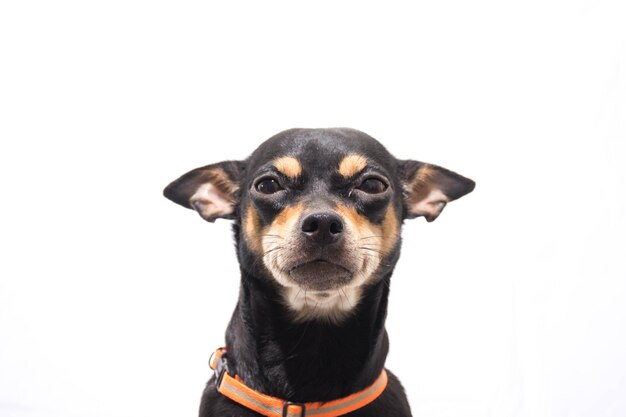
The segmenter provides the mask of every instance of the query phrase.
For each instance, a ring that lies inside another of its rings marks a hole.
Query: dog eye
[[[259,181],[255,186],[256,190],[264,194],[272,194],[277,192],[283,189],[280,185],[277,180],[271,178],[267,178]]]
[[[376,178],[368,178],[363,181],[357,188],[358,189],[365,192],[369,194],[378,194],[383,192],[388,188],[387,184],[380,180]]]

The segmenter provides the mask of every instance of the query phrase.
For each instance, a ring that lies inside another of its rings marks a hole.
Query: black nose
[[[302,233],[308,238],[318,244],[330,244],[339,241],[343,235],[344,224],[340,216],[332,212],[318,212],[307,215],[303,220],[301,226]]]

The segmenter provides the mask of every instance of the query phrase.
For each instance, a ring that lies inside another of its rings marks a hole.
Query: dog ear
[[[238,203],[239,182],[243,171],[243,161],[226,161],[192,170],[171,183],[163,191],[164,196],[174,202],[187,208],[196,210],[206,221],[213,222],[218,218],[232,219],[235,215],[235,208]]]
[[[435,165],[412,160],[400,161],[400,171],[403,183],[405,202],[405,218],[412,218],[423,216],[430,223],[439,216],[448,202],[455,200],[471,192],[475,186],[475,182],[451,171]]]

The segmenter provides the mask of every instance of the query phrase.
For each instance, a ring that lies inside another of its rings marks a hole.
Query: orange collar
[[[244,406],[265,416],[272,417],[303,417],[307,416],[322,417],[337,417],[359,409],[371,403],[383,393],[387,385],[387,375],[384,369],[374,383],[363,390],[346,397],[328,402],[315,402],[299,403],[287,401],[260,393],[246,386],[238,376],[231,376],[228,372],[226,356],[226,348],[219,348],[211,357],[208,364],[215,371],[216,379],[216,390],[223,395]]]

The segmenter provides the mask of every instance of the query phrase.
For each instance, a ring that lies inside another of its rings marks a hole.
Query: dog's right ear
[[[205,221],[214,222],[217,218],[234,219],[235,208],[238,203],[239,182],[244,168],[242,161],[226,161],[192,170],[171,183],[163,191],[164,196],[174,202],[187,208],[196,210]]]
[[[453,201],[473,191],[475,185],[474,181],[439,166],[412,160],[399,161],[403,179],[405,203],[405,218],[414,218],[423,215],[428,222],[434,221],[441,213],[448,202]]]

